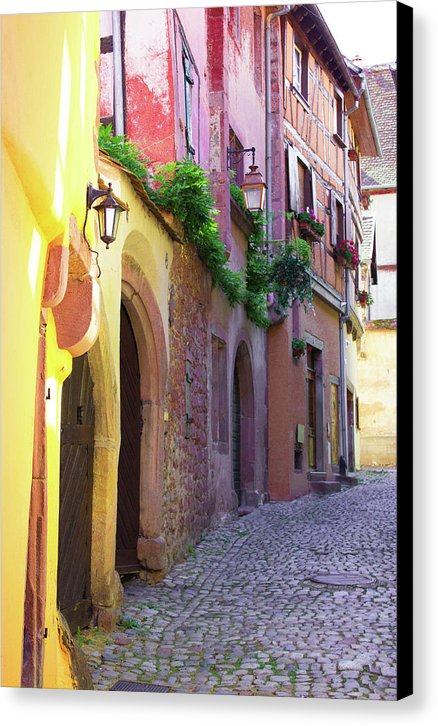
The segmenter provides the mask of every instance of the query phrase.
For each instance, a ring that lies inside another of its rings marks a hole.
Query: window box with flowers
[[[360,259],[353,243],[351,240],[343,240],[336,246],[335,251],[335,258],[337,263],[342,266],[351,269],[356,269],[360,263]]]
[[[365,307],[374,303],[374,301],[370,293],[369,293],[365,290],[360,290],[357,294],[357,299],[359,303],[362,307]]]
[[[313,241],[319,241],[324,236],[325,230],[325,226],[316,216],[313,210],[308,208],[301,208],[299,213],[295,213],[299,224],[300,236]]]
[[[293,338],[292,343],[292,354],[294,359],[300,359],[306,352],[307,345],[305,340],[302,338]]]

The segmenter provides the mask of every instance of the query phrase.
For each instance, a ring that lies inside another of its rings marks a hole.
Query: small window
[[[299,209],[313,208],[312,187],[311,169],[308,167],[298,159],[298,172],[299,194]]]
[[[235,153],[231,153],[230,158],[230,169],[233,173],[232,178],[233,183],[238,186],[242,186],[244,180],[245,166],[245,159],[244,154]],[[244,148],[234,131],[230,127],[229,134],[229,147],[231,152],[238,152]]]
[[[336,216],[335,220],[336,236],[336,246],[344,239],[344,214],[343,205],[336,199]]]
[[[293,54],[293,87],[306,101],[308,98],[308,51],[303,47],[295,43]]]
[[[193,145],[193,138],[192,101],[194,81],[194,76],[193,65],[188,51],[185,45],[183,45],[183,58],[184,84],[185,112],[185,132],[187,157],[193,161],[195,154],[195,149]]]
[[[344,111],[344,99],[343,95],[339,92],[335,91],[334,98],[334,104],[333,108],[334,116],[334,136],[336,140],[344,145],[345,144],[344,133],[344,119],[343,115]]]

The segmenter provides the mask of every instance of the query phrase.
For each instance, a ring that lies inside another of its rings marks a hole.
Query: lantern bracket
[[[256,151],[255,147],[238,149],[231,149],[227,146],[227,170],[231,169],[232,160],[239,161],[245,155],[252,155],[252,165],[256,164],[255,163],[255,151]]]

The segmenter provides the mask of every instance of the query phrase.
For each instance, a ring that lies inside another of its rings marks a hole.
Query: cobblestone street
[[[125,600],[122,621],[111,635],[87,629],[79,637],[97,690],[109,689],[118,679],[168,686],[173,692],[389,700],[396,700],[396,470],[358,472],[358,485],[328,496],[309,495],[293,502],[268,504],[207,534],[182,564],[175,565],[160,585],[151,586],[137,579],[125,584]],[[326,584],[311,581],[313,577],[331,573],[346,574],[362,580],[361,584]]]

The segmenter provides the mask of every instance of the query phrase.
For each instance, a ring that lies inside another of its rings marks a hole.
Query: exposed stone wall
[[[197,540],[202,530],[208,526],[214,510],[214,499],[209,481],[208,434],[208,365],[207,352],[209,348],[208,319],[208,309],[210,293],[210,277],[192,245],[178,246],[175,249],[169,284],[169,331],[170,357],[168,382],[165,400],[165,410],[169,418],[165,424],[163,509],[163,534],[166,540],[169,563],[185,556],[189,545]],[[190,365],[191,384],[186,381],[187,361]],[[187,425],[187,414],[191,415],[191,424]]]

